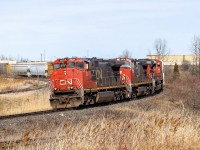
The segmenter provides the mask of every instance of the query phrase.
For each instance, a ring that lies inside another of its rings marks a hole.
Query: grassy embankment
[[[152,97],[148,97],[144,99],[107,106],[83,110],[70,111],[47,116],[27,118],[18,122],[13,126],[5,127],[4,141],[6,139],[13,141],[20,139],[24,142],[17,144],[17,148],[23,150],[28,148],[33,149],[37,148],[38,149],[119,149],[117,150],[126,149],[200,149],[200,102],[200,86],[199,88],[200,78],[193,76],[189,73],[185,74],[181,74],[176,80],[171,77],[167,79],[167,86],[164,92]],[[34,139],[34,144],[28,145],[30,139]]]
[[[11,92],[7,94],[1,94],[0,97],[0,115],[6,115],[24,113],[37,111],[42,110],[50,109],[50,106],[48,102],[49,95],[48,90],[47,88],[38,90],[37,89],[40,85],[45,84],[41,81],[34,80],[14,79],[4,78],[0,78],[0,92]],[[18,91],[22,91],[28,89],[28,88],[37,90],[25,92],[16,92]]]

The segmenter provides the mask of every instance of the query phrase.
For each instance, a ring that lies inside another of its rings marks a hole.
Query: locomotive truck
[[[139,59],[122,58],[110,59],[86,58],[65,58],[59,59],[53,62],[53,66],[54,70],[50,77],[50,87],[51,91],[50,100],[51,105],[54,109],[65,108],[69,108],[78,107],[82,105],[87,105],[114,101],[118,101],[135,98],[144,95],[153,94],[163,89],[164,74],[163,73],[163,64],[161,60]]]

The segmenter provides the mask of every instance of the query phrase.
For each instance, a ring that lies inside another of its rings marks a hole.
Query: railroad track
[[[61,109],[53,110],[49,110],[34,112],[29,113],[17,114],[12,115],[0,116],[0,120],[4,120],[9,119],[21,117],[31,116],[42,115],[46,114],[50,114],[58,112],[68,111],[73,110],[81,110],[91,108],[100,107],[116,104],[127,102],[135,100],[138,100],[150,97],[154,97],[159,94],[157,93],[156,93],[152,95],[141,96],[134,99],[130,99],[124,100],[116,101],[101,103],[97,104],[87,105],[80,106],[76,108],[69,108]]]
[[[30,78],[34,79],[41,78],[39,79],[45,78],[43,79],[48,79],[49,77],[35,76],[27,77],[29,76],[23,76],[17,75],[19,76],[15,75],[1,75],[2,78],[9,78],[22,79],[32,79]]]
[[[14,79],[18,79],[31,80],[37,80],[47,82],[49,81],[49,78],[39,77],[25,77],[17,76],[15,77],[14,78]]]
[[[26,92],[38,90],[45,88],[47,88],[49,85],[49,79],[45,78],[35,78],[19,77],[14,77],[16,78],[10,77],[3,77],[3,79],[19,79],[28,80],[32,80],[41,82],[41,81],[45,83],[41,85],[34,85],[29,87],[25,89],[11,90],[2,91],[1,90],[0,95],[14,93]]]
[[[0,116],[0,121],[10,119],[23,117],[30,116],[34,116],[47,114],[51,114],[56,112],[60,112],[70,110],[68,109],[61,109],[57,110],[49,110],[34,112],[20,114],[16,114],[3,116]]]
[[[39,77],[29,77],[17,76],[11,77],[13,76],[1,76],[2,79],[17,79],[30,80],[37,80],[47,82],[49,82],[49,78]]]
[[[48,84],[43,84],[45,85],[36,86],[24,89],[15,90],[11,90],[0,92],[0,95],[14,93],[26,92],[38,90],[45,88],[46,88],[50,85]]]
[[[60,112],[74,110],[79,110],[91,108],[104,106],[108,105],[117,104],[115,103],[120,103],[128,101],[129,100],[123,100],[125,101],[121,101],[115,102],[117,101],[113,102],[110,102],[98,104],[89,105],[81,106],[77,108],[70,108],[62,109],[54,110],[50,110],[42,111],[34,112],[19,114],[8,115],[4,116],[0,116],[0,121],[10,119],[23,117],[32,116],[42,115],[55,113]],[[0,132],[1,134],[1,130]]]

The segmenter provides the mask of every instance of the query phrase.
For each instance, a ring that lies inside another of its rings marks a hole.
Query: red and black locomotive
[[[53,61],[54,70],[50,77],[51,92],[51,96],[50,101],[53,108],[66,108],[77,107],[82,105],[86,105],[113,101],[117,101],[121,100],[134,98],[143,95],[152,94],[163,89],[163,81],[164,76],[163,71],[163,66],[162,62],[158,60],[142,59],[130,59],[126,58],[108,59],[86,58],[66,58],[62,59],[57,59],[54,63]]]

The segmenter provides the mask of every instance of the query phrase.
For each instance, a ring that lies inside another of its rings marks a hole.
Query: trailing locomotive
[[[158,60],[142,59],[123,59],[119,58],[115,59],[108,59],[86,58],[66,58],[62,59],[57,59],[53,64],[54,70],[50,77],[51,96],[50,99],[51,104],[54,109],[60,108],[64,108],[79,107],[77,106],[99,103],[129,99],[139,96],[143,95],[152,94],[163,89],[163,69],[162,62]]]

